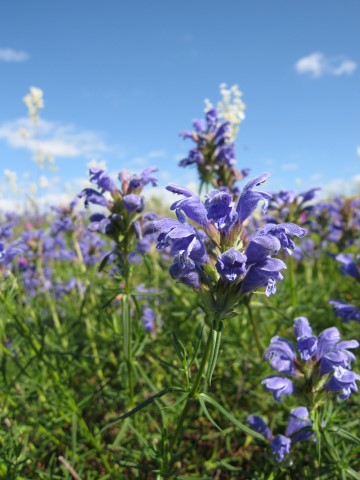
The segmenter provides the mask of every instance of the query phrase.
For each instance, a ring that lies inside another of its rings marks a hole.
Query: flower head
[[[298,359],[294,348],[290,342],[279,337],[274,337],[265,353],[265,359],[269,361],[271,367],[281,373],[291,376],[293,381],[286,377],[279,377],[271,376],[262,381],[268,390],[272,391],[275,399],[281,401],[281,394],[300,393],[305,389],[310,390],[314,396],[320,391],[336,392],[340,393],[338,399],[346,399],[352,391],[357,391],[356,383],[360,378],[357,374],[351,372],[351,365],[355,357],[351,350],[359,347],[359,343],[355,340],[345,341],[340,341],[340,333],[336,327],[325,329],[317,338],[313,333],[307,317],[297,317],[294,325],[298,351],[302,360]]]

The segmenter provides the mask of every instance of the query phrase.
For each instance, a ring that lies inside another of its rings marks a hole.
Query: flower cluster
[[[351,364],[355,357],[349,350],[356,348],[360,345],[356,340],[340,341],[340,333],[336,327],[327,328],[316,338],[306,317],[297,317],[294,324],[298,351],[300,355],[299,359],[291,342],[278,336],[273,337],[268,348],[265,353],[265,359],[269,361],[271,368],[283,374],[288,375],[291,379],[286,376],[269,376],[261,382],[268,390],[272,392],[275,400],[282,402],[282,395],[296,394],[303,397],[313,405],[322,400],[331,392],[337,392],[340,400],[349,398],[350,394],[358,391],[356,381],[360,380],[360,376],[351,370]]]
[[[357,280],[360,284],[360,255],[355,256],[350,253],[348,254],[340,254],[335,256],[336,260],[341,264],[340,268],[342,273],[346,276],[350,276]]]
[[[116,243],[115,252],[118,258],[126,256],[126,262],[132,258],[134,262],[138,253],[145,253],[150,247],[150,243],[154,239],[152,222],[159,218],[151,212],[141,215],[145,207],[144,198],[140,195],[144,187],[149,184],[157,186],[157,179],[152,174],[159,169],[150,166],[138,175],[129,175],[127,171],[122,171],[119,176],[121,190],[117,187],[115,183],[104,170],[97,168],[90,168],[90,182],[95,184],[98,189],[86,188],[79,193],[78,198],[85,198],[85,207],[89,207],[89,203],[106,207],[109,213],[105,214],[97,212],[90,216],[89,230],[93,232],[99,232],[106,235]],[[134,241],[139,242],[134,248]]]
[[[291,410],[285,435],[279,434],[274,436],[270,429],[260,417],[255,415],[251,415],[247,417],[247,422],[254,430],[263,435],[265,439],[269,441],[273,454],[278,462],[282,461],[285,456],[289,454],[291,446],[298,442],[307,440],[315,435],[312,429],[311,430],[312,425],[307,408],[305,407],[298,407]]]
[[[243,236],[243,224],[255,210],[260,201],[263,205],[263,213],[271,196],[267,192],[253,190],[268,178],[269,174],[265,173],[246,184],[237,203],[228,192],[216,190],[210,192],[203,203],[199,197],[186,188],[171,184],[167,186],[167,190],[184,196],[170,207],[176,212],[177,220],[165,218],[153,224],[158,231],[157,248],[162,249],[170,246],[170,253],[175,259],[170,268],[171,277],[194,288],[209,292],[222,298],[222,308],[225,312],[239,302],[240,297],[264,286],[267,296],[276,292],[276,282],[283,278],[280,271],[286,267],[282,260],[271,257],[283,249],[291,254],[294,244],[290,236],[302,237],[306,233],[304,229],[292,223],[280,224],[269,224],[259,228],[248,240]]]
[[[360,210],[360,199],[356,198],[343,198],[339,196],[330,200],[319,202],[315,204],[310,218],[309,225],[312,232],[316,233],[319,237],[322,247],[330,245],[340,253],[346,248],[356,244],[359,246]]]
[[[194,131],[185,131],[180,134],[183,138],[191,138],[196,144],[195,148],[191,149],[187,157],[180,161],[179,165],[183,167],[191,165],[196,165],[200,177],[201,185],[211,185],[216,188],[221,188],[230,191],[235,194],[239,193],[234,183],[248,175],[249,169],[239,170],[235,168],[236,162],[235,145],[230,139],[231,128],[231,123],[227,121],[222,123],[219,122],[218,113],[216,109],[213,108],[206,112],[206,122],[198,119],[193,121]]]
[[[353,277],[360,285],[360,254],[356,257],[352,254],[340,254],[335,256],[335,259],[341,264],[340,268],[343,275]],[[337,300],[330,300],[329,303],[333,306],[334,310],[336,316],[342,318],[345,323],[346,323],[352,320],[360,321],[360,310],[355,306],[351,304],[341,301]]]
[[[0,241],[0,266],[2,265],[6,267],[7,266],[13,261],[16,256],[22,253],[22,249],[18,247],[18,242],[13,242],[8,245],[5,244],[5,242]]]

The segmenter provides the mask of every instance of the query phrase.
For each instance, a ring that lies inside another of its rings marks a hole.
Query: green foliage
[[[221,325],[209,348],[210,363],[201,380],[207,384],[206,392],[191,391],[198,372],[210,325],[199,306],[197,296],[188,287],[174,283],[168,276],[166,260],[158,258],[158,252],[154,252],[133,269],[132,286],[142,283],[156,291],[147,294],[132,290],[126,294],[108,273],[109,265],[102,263],[103,273],[99,275],[97,266],[84,268],[78,262],[53,265],[59,278],[75,277],[86,284],[85,292],[73,291],[56,301],[44,293],[30,298],[15,275],[2,279],[0,294],[0,479],[148,479],[173,478],[238,480],[245,479],[271,480],[282,479],[360,478],[359,412],[359,397],[355,393],[346,404],[335,400],[332,408],[322,414],[316,446],[310,441],[299,443],[283,463],[276,463],[268,446],[260,435],[247,426],[246,417],[250,414],[262,415],[276,434],[284,432],[289,410],[296,405],[291,397],[282,404],[276,404],[259,382],[271,373],[260,352],[275,334],[291,339],[294,317],[302,315],[309,317],[315,333],[334,324],[341,330],[343,339],[359,338],[359,324],[354,322],[344,325],[336,318],[327,302],[332,298],[346,298],[353,290],[351,279],[342,276],[333,260],[324,254],[320,258],[298,264],[292,261],[291,272],[278,287],[278,293],[270,298],[260,294],[253,295],[251,306],[252,320],[245,306],[235,307],[236,314],[229,319],[217,318]],[[157,328],[153,334],[144,331],[140,319],[145,298],[156,312]],[[188,406],[183,428],[183,439],[176,448],[171,448],[179,416],[186,402]],[[254,323],[258,340],[254,336]],[[356,361],[353,368],[359,371]]]

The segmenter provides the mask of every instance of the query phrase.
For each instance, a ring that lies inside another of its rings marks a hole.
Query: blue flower
[[[360,321],[360,311],[354,306],[350,304],[340,301],[336,300],[332,300],[328,302],[333,306],[335,314],[337,317],[341,317],[345,323],[350,322],[348,321],[353,320]]]
[[[275,456],[276,460],[280,462],[281,461],[283,460],[285,456],[289,454],[291,446],[291,439],[283,435],[277,435],[271,442],[271,446],[272,452]]]
[[[359,342],[355,340],[340,341],[340,333],[336,327],[325,329],[318,337],[314,336],[307,317],[297,317],[295,321],[295,333],[297,340],[297,348],[304,363],[298,361],[294,350],[290,342],[279,337],[274,337],[265,353],[265,359],[269,361],[271,367],[284,374],[302,378],[304,373],[307,369],[306,364],[310,365],[310,370],[316,384],[320,382],[320,389],[340,393],[339,399],[349,398],[351,391],[357,391],[356,382],[360,377],[350,371],[352,361],[356,358],[349,349],[359,348]],[[283,389],[288,393],[292,393],[290,383],[294,386],[288,378],[271,376],[262,382],[268,389],[272,391],[275,399],[280,401]],[[328,375],[323,384],[322,377]],[[283,386],[281,379],[285,382]]]
[[[343,400],[349,398],[351,392],[358,392],[358,388],[355,382],[360,380],[360,376],[356,373],[344,368],[341,366],[335,366],[333,370],[334,370],[334,374],[330,380],[326,385],[326,390],[333,392],[337,392],[341,391],[342,393],[338,396],[339,400]]]
[[[79,198],[85,197],[85,208],[88,208],[89,204],[90,203],[106,207],[109,207],[109,203],[107,199],[100,193],[93,189],[89,188],[84,188],[78,195]]]
[[[310,419],[309,413],[307,407],[298,407],[291,410],[287,428],[286,431],[286,436],[292,437],[292,442],[293,444],[297,442],[306,440],[315,434],[311,429],[312,423]]]
[[[341,269],[341,270],[344,275],[348,275],[351,276],[359,281],[360,281],[360,269],[358,265],[360,262],[360,254],[357,258],[357,262],[354,261],[354,255],[352,254],[340,254],[335,257],[338,262],[342,264]]]
[[[6,266],[10,264],[16,256],[16,255],[21,254],[23,253],[23,249],[18,247],[16,242],[11,243],[8,247],[6,247],[4,242],[0,242],[0,264],[2,264]]]
[[[206,117],[207,127],[209,131],[215,130],[218,120],[218,114],[216,109],[214,107],[206,112]]]
[[[239,251],[232,248],[219,256],[216,262],[216,268],[220,275],[223,279],[229,281],[233,281],[237,279],[245,273],[246,267],[246,256],[240,253]]]
[[[106,191],[112,193],[116,191],[117,189],[116,185],[104,170],[96,168],[93,168],[89,170],[90,177],[90,181],[91,183],[95,183],[102,193]]]
[[[305,236],[306,230],[297,225],[293,223],[283,223],[278,225],[274,224],[268,224],[258,229],[257,234],[259,235],[266,234],[271,235],[275,237],[279,240],[282,247],[290,255],[292,255],[292,250],[296,247],[290,236],[295,236],[301,238]]]
[[[265,350],[264,358],[269,361],[271,368],[278,371],[286,374],[295,375],[296,369],[294,363],[296,359],[296,354],[293,345],[289,341],[278,336],[276,336],[271,339],[270,345],[266,351]]]
[[[274,436],[270,429],[261,418],[255,415],[251,415],[247,417],[248,424],[256,431],[264,436],[270,443],[273,455],[274,455],[277,461],[281,462],[290,452],[291,446],[297,442],[307,440],[315,434],[311,428],[312,425],[307,408],[303,407],[299,407],[291,410],[285,435],[281,435]]]
[[[196,149],[191,149],[189,152],[189,156],[183,159],[179,162],[179,166],[185,167],[192,164],[201,164],[204,162],[204,158],[202,153],[200,150]]]
[[[155,330],[155,312],[150,308],[151,307],[145,306],[144,310],[143,308],[142,323],[145,331],[147,331],[153,333]]]
[[[138,193],[149,183],[151,183],[153,187],[157,186],[158,181],[156,177],[151,173],[158,171],[157,167],[151,166],[153,167],[149,167],[139,174],[132,175],[128,181],[128,187],[125,193],[129,194],[134,192]]]
[[[261,382],[266,387],[267,391],[271,391],[275,400],[283,403],[282,395],[289,395],[294,393],[294,386],[293,382],[289,379],[285,377],[269,376]]]
[[[249,415],[247,418],[247,422],[250,426],[252,428],[259,433],[263,435],[266,439],[270,440],[274,437],[270,429],[265,423],[262,419],[261,417],[254,415]]]
[[[294,326],[295,334],[297,341],[297,348],[300,353],[302,359],[306,361],[310,360],[316,353],[318,345],[318,341],[317,337],[312,335],[312,330],[309,323],[308,319],[305,317],[299,317],[295,319]]]
[[[283,277],[279,270],[287,268],[284,262],[278,259],[268,257],[259,262],[251,265],[248,269],[246,273],[240,290],[244,293],[248,293],[253,291],[260,287],[266,287],[265,292],[266,296],[276,293],[276,282],[281,281]]]
[[[229,232],[231,228],[236,221],[238,216],[235,209],[235,204],[233,201],[232,195],[223,191],[215,190],[206,195],[205,207],[207,211],[207,218],[213,222],[216,227],[219,231],[224,231]]]
[[[170,191],[184,196],[186,199],[179,200],[173,203],[170,208],[175,211],[178,219],[181,223],[185,223],[186,219],[186,216],[200,225],[205,226],[209,223],[207,216],[207,211],[201,201],[199,197],[192,192],[186,188],[175,184],[171,183],[167,185],[166,189]]]
[[[240,223],[243,223],[254,211],[257,207],[258,204],[261,200],[263,203],[262,212],[266,213],[267,206],[270,199],[271,199],[271,195],[265,192],[258,191],[254,191],[253,188],[265,182],[269,177],[269,173],[264,173],[248,183],[244,188],[239,199],[237,207],[237,211]]]
[[[139,213],[143,211],[145,207],[144,199],[140,196],[135,194],[128,194],[123,197],[123,203],[125,207],[129,213],[135,212]]]
[[[259,235],[258,236],[256,232],[250,239],[245,251],[249,265],[257,263],[264,260],[269,257],[278,253],[281,247],[279,240],[277,238],[270,235]]]

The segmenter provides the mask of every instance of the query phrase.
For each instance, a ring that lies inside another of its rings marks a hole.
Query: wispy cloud
[[[285,171],[293,171],[299,169],[299,164],[295,163],[286,163],[281,165],[281,169]]]
[[[0,48],[0,61],[11,62],[22,62],[28,60],[30,57],[28,53],[24,51],[16,50],[15,50],[11,48]]]
[[[21,118],[14,121],[6,122],[0,125],[0,140],[5,140],[10,147],[18,149],[26,149],[32,151],[40,150],[46,155],[58,157],[75,157],[84,156],[88,158],[97,155],[110,151],[110,147],[104,142],[99,133],[87,130],[81,130],[73,125],[62,124],[48,121],[42,119],[39,121],[36,138],[32,137],[28,138],[24,135],[24,131],[32,131],[32,126],[31,121],[27,118]]]
[[[333,76],[350,75],[356,70],[357,64],[355,61],[348,59],[343,56],[330,57],[326,57],[323,53],[315,52],[298,60],[295,65],[295,70],[300,74],[308,74],[313,78],[319,78],[325,75]]]
[[[164,150],[156,150],[148,152],[147,157],[150,159],[154,159],[161,158],[165,157],[166,153],[166,151]]]
[[[322,187],[322,191],[324,192],[324,196],[335,195],[335,194],[348,196],[351,195],[358,194],[360,190],[360,175],[356,175],[350,178],[344,179],[337,179],[329,182]]]

